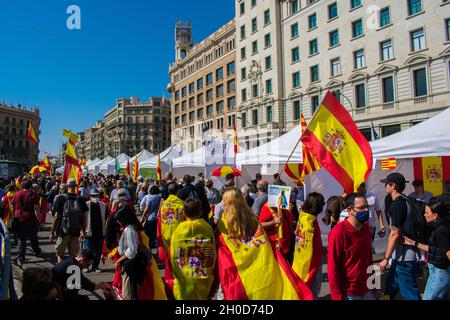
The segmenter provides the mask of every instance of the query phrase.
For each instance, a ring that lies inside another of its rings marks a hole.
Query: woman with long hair
[[[224,206],[224,213],[218,223],[218,256],[219,276],[225,299],[230,300],[294,300],[313,299],[311,291],[292,270],[280,252],[274,247],[252,211],[248,206],[243,195],[238,188],[229,188],[224,193],[222,199]]]

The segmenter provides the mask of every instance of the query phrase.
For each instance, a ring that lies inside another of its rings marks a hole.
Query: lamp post
[[[349,104],[351,109],[352,117],[354,120],[355,116],[355,108],[354,110],[353,105],[349,98],[345,95],[340,92],[339,92],[338,96],[337,94],[333,92],[334,95],[338,100],[340,96],[344,97],[346,99]]]

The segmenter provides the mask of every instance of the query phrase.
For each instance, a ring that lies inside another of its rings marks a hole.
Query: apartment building
[[[221,136],[232,142],[233,132],[233,126],[235,122],[236,96],[236,54],[235,35],[236,29],[234,20],[232,20],[198,44],[193,45],[192,36],[192,24],[187,21],[178,21],[175,30],[175,62],[170,65],[169,72],[171,81],[167,88],[172,97],[172,109],[171,122],[173,130],[172,135],[172,143],[178,146],[185,152],[192,152],[202,147],[204,139],[207,135]]]

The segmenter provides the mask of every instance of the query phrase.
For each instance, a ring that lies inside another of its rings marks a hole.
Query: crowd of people
[[[287,205],[282,208],[271,207],[268,203],[268,185],[286,185],[277,174],[270,183],[259,174],[250,182],[237,189],[234,175],[227,175],[223,187],[216,189],[213,181],[200,172],[196,178],[186,174],[180,181],[169,172],[160,182],[140,176],[136,182],[124,176],[83,175],[77,183],[73,178],[62,184],[61,177],[41,175],[24,176],[20,185],[14,179],[7,185],[1,197],[1,216],[13,235],[13,239],[19,250],[13,262],[22,267],[26,261],[27,239],[36,257],[42,255],[37,236],[51,215],[50,241],[54,242],[56,265],[51,271],[37,268],[25,269],[23,275],[22,299],[80,299],[79,288],[91,291],[102,289],[107,298],[129,300],[156,299],[212,299],[221,288],[225,299],[241,298],[230,291],[232,273],[241,267],[235,260],[235,268],[223,268],[230,256],[230,244],[236,248],[241,262],[251,258],[237,249],[251,243],[262,244],[266,239],[273,251],[266,251],[263,263],[269,265],[276,263],[288,266],[294,277],[306,285],[303,297],[319,298],[323,276],[322,265],[326,256],[330,295],[333,300],[372,300],[376,298],[373,289],[368,285],[373,263],[373,246],[377,223],[379,227],[378,237],[384,237],[389,228],[390,232],[384,258],[378,265],[382,273],[389,267],[384,290],[385,298],[396,299],[398,291],[406,300],[421,300],[450,299],[450,180],[444,183],[444,194],[435,197],[423,188],[423,181],[413,181],[415,192],[407,196],[403,193],[407,182],[400,173],[389,174],[383,181],[386,191],[385,208],[383,212],[375,195],[367,191],[365,184],[359,185],[358,192],[334,196],[325,201],[324,195],[314,192],[304,197],[302,190],[294,187]],[[102,271],[101,264],[109,259],[114,261],[115,276],[111,284],[94,284],[82,274]],[[423,298],[417,283],[419,266],[425,266],[429,274]],[[324,212],[323,222],[331,227],[325,249],[317,217]],[[81,269],[80,286],[68,286],[69,272],[74,267]],[[158,262],[165,265],[164,279],[158,279],[154,257],[155,251]],[[266,290],[265,298],[272,299],[270,290]],[[260,287],[271,287],[271,283],[261,283]],[[275,281],[270,276],[259,281]],[[252,296],[247,287],[247,299]]]

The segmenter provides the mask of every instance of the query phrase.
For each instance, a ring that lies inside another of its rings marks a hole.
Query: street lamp
[[[344,97],[350,105],[351,110],[352,114],[352,117],[354,120],[355,116],[355,108],[354,110],[353,105],[349,98],[345,95],[340,92],[337,95],[334,91],[333,94],[338,100],[340,100],[340,96]]]

